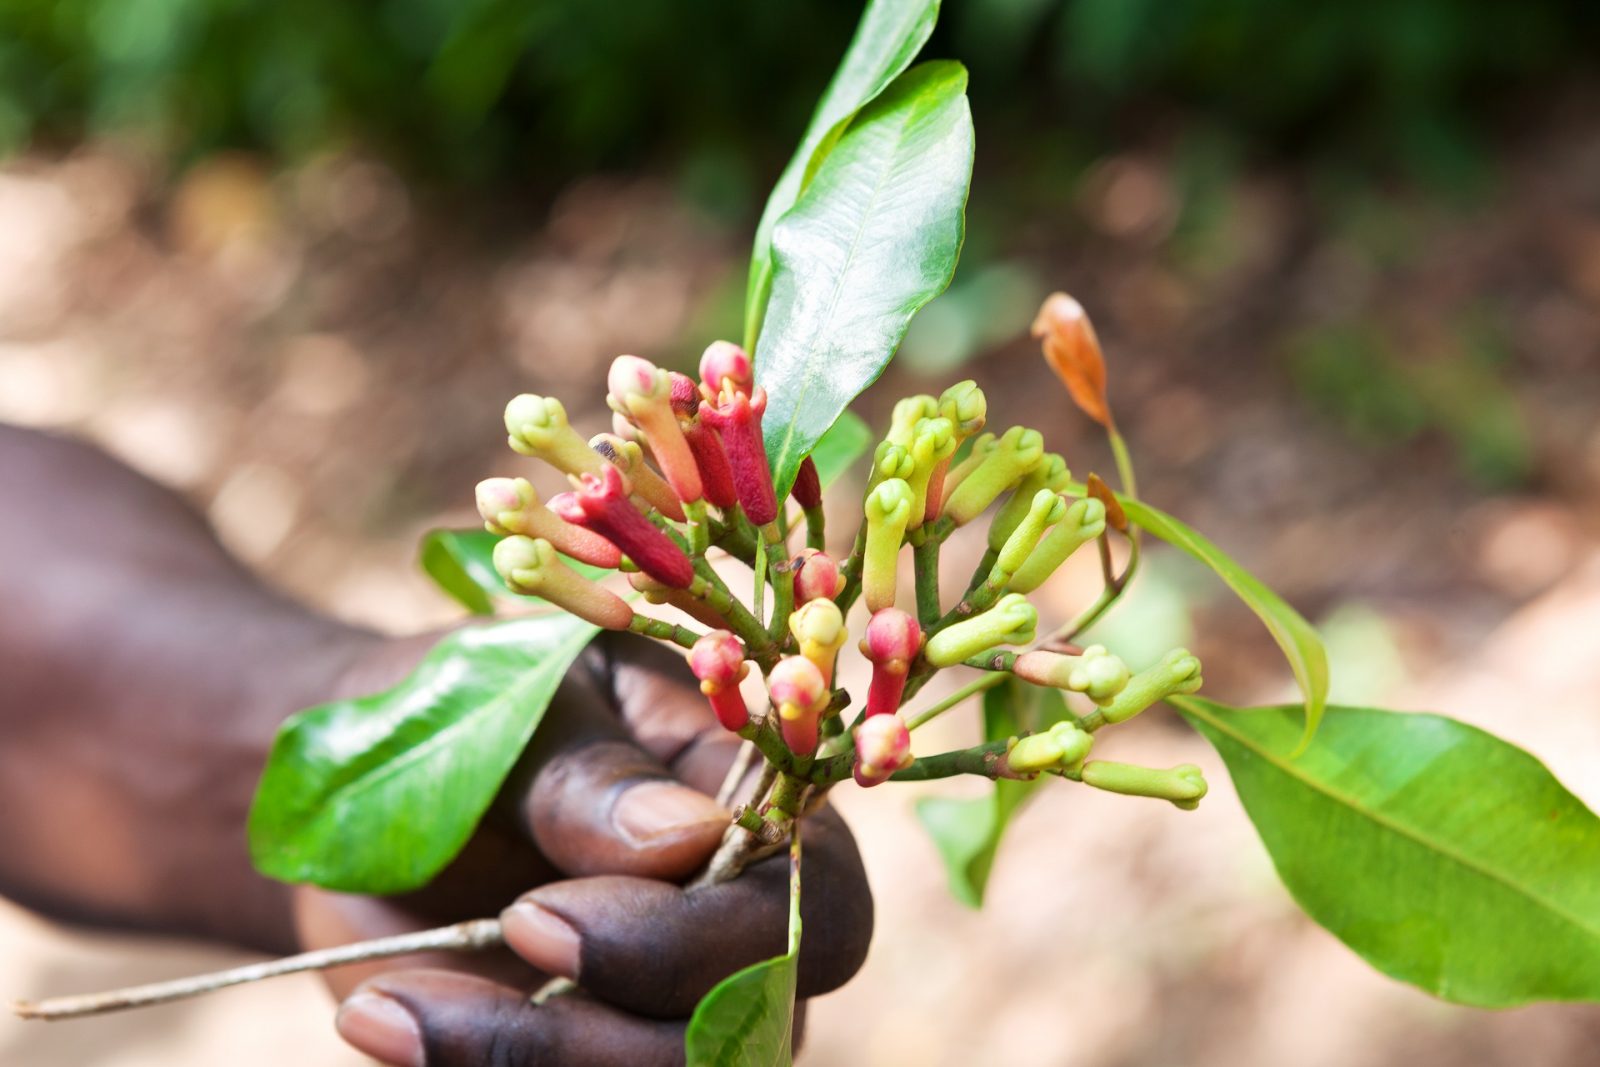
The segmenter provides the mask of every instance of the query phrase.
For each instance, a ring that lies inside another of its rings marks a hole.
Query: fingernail
[[[618,798],[612,812],[613,822],[622,834],[636,844],[645,845],[658,844],[665,838],[680,836],[700,829],[709,823],[725,824],[730,820],[731,814],[706,795],[687,787],[670,782],[645,782],[627,789]]]
[[[576,931],[564,920],[550,911],[532,902],[524,901],[513,905],[504,911],[501,918],[503,934],[518,955],[537,968],[550,974],[576,980],[578,975],[580,939]]]
[[[424,1067],[425,1055],[419,1025],[411,1014],[395,1000],[377,992],[358,992],[344,1002],[336,1014],[336,1029],[344,1040],[366,1055],[396,1067]]]

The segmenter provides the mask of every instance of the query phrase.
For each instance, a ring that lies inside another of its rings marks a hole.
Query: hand
[[[390,1064],[440,1066],[494,1064],[647,1065],[681,1063],[685,1022],[700,997],[726,975],[784,950],[787,919],[787,857],[772,857],[731,883],[687,892],[676,883],[702,868],[722,838],[730,814],[713,802],[738,743],[718,726],[679,657],[653,643],[605,634],[575,665],[496,809],[459,860],[422,894],[387,900],[301,891],[296,915],[306,948],[316,948],[500,913],[511,952],[414,957],[335,971],[329,981],[345,1000],[337,1020],[341,1034],[356,1047]],[[839,987],[861,966],[872,929],[871,901],[859,857],[843,821],[827,809],[806,821],[800,995],[813,996]],[[575,979],[583,989],[534,1008],[528,996],[552,976]],[[362,686],[374,689],[388,680],[372,676]]]

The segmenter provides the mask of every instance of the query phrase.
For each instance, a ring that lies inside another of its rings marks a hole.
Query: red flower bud
[[[798,555],[794,568],[794,593],[796,605],[801,605],[811,600],[821,598],[832,600],[843,591],[844,580],[837,562],[826,553],[816,549],[806,548]]]
[[[673,372],[671,376],[671,403],[700,475],[704,500],[721,509],[726,510],[739,503],[729,462],[717,432],[699,418],[701,397],[694,381],[686,376]]]
[[[864,787],[871,787],[882,783],[895,773],[906,768],[912,762],[910,732],[897,715],[882,715],[867,718],[856,730],[854,738],[857,760],[852,771],[856,781]]]
[[[733,634],[725,630],[717,630],[706,634],[696,641],[688,656],[691,670],[700,682],[701,691],[707,696],[719,721],[727,730],[736,731],[745,726],[749,719],[748,710],[739,691],[739,684],[749,671],[743,646]]]
[[[807,456],[801,462],[794,485],[791,490],[791,495],[802,508],[809,510],[820,506],[822,502],[822,493],[819,474],[811,457]]]
[[[916,619],[904,611],[892,607],[879,610],[872,615],[860,646],[862,653],[874,664],[865,713],[869,718],[893,713],[899,708],[909,668],[920,650],[922,635]]]
[[[725,387],[731,387],[735,391],[748,394],[753,384],[753,368],[748,354],[738,345],[725,341],[715,341],[704,350],[699,366],[703,391],[708,399],[717,397]]]
[[[761,416],[766,406],[766,392],[756,386],[749,396],[731,389],[724,389],[717,399],[702,406],[701,418],[718,432],[727,455],[738,500],[752,523],[760,527],[776,520],[778,509],[761,432]]]
[[[820,670],[808,659],[802,656],[790,656],[781,660],[768,675],[769,695],[778,712],[781,732],[786,745],[797,755],[810,756],[816,752],[820,714],[828,699],[827,685]]]
[[[676,588],[688,588],[694,580],[694,566],[681,548],[639,512],[630,501],[628,487],[620,471],[608,464],[598,476],[584,474],[574,500],[575,507],[555,507],[559,498],[552,498],[550,505],[561,517],[595,531],[617,546],[640,570],[666,585]]]

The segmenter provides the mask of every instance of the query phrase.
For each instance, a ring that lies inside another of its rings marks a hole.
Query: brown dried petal
[[[1050,295],[1044,302],[1031,327],[1032,336],[1041,340],[1045,359],[1065,385],[1076,405],[1090,417],[1109,430],[1113,422],[1106,395],[1106,370],[1102,351],[1091,322],[1081,305],[1066,293],[1058,292]]]

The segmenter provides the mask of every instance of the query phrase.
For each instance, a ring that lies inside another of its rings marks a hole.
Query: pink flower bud
[[[777,515],[777,502],[762,438],[761,419],[767,400],[765,390],[756,386],[748,396],[732,389],[724,389],[715,400],[702,406],[701,418],[718,432],[730,464],[734,485],[739,502],[751,522],[758,526],[773,522]]]
[[[704,350],[699,366],[703,390],[708,399],[718,396],[726,386],[736,391],[748,394],[753,384],[753,368],[748,354],[739,346],[727,341],[715,341]]]
[[[699,390],[694,380],[678,372],[669,372],[670,392],[670,400],[673,411],[681,419],[692,418],[697,415],[701,398]]]
[[[909,667],[920,651],[922,633],[916,619],[906,612],[891,607],[879,610],[872,615],[860,646],[862,652],[873,664],[873,672],[867,699],[866,714],[868,718],[895,713],[900,704]]]
[[[881,715],[868,718],[856,729],[854,739],[857,759],[852,772],[859,785],[869,787],[881,784],[895,773],[908,767],[912,761],[910,732],[897,715]]]
[[[836,560],[823,551],[807,547],[798,555],[794,568],[794,595],[797,606],[818,598],[832,600],[843,591],[844,579]]]
[[[688,588],[694,580],[693,565],[682,549],[635,508],[629,499],[628,487],[620,471],[607,464],[599,476],[583,475],[575,498],[576,510],[558,510],[557,514],[601,535],[618,547],[639,569],[662,583],[675,588]]]
[[[635,356],[623,355],[614,359],[608,378],[610,401],[615,409],[624,412],[640,427],[668,483],[683,502],[694,502],[703,498],[698,470],[671,404],[672,385],[669,374],[648,361]]]
[[[701,691],[706,695],[720,723],[729,731],[737,731],[746,725],[749,717],[747,708],[739,691],[739,684],[748,672],[744,647],[733,634],[725,630],[715,630],[697,639],[688,657],[691,670],[700,682]]]
[[[811,457],[807,456],[801,462],[791,494],[795,501],[804,509],[809,510],[818,507],[822,504],[822,493],[819,474]]]
[[[790,656],[781,660],[768,675],[769,695],[778,712],[781,732],[786,745],[798,756],[812,756],[817,749],[820,714],[828,699],[828,690],[820,670],[808,659],[802,656]]]
[[[499,534],[518,534],[548,540],[560,553],[596,566],[615,569],[620,561],[620,554],[616,547],[599,535],[564,520],[550,508],[540,504],[537,493],[525,479],[491,478],[478,483],[476,497],[477,505],[488,531]]]
[[[700,475],[704,499],[720,509],[727,510],[736,505],[738,500],[729,463],[721,441],[716,432],[698,417],[702,398],[694,381],[686,376],[675,372],[671,374],[671,404]]]

